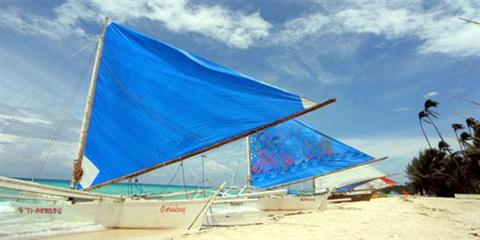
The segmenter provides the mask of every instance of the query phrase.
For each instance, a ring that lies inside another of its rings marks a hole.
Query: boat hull
[[[305,210],[325,210],[327,202],[328,194],[326,193],[324,194],[312,195],[308,196],[292,195],[277,196],[271,197],[259,198],[256,203],[258,209],[265,211],[282,211]]]
[[[90,222],[102,225],[107,228],[150,228],[171,229],[173,228],[191,230],[199,230],[210,204],[205,200],[187,200],[169,201],[147,200],[127,200],[123,202],[107,202],[97,201],[72,204],[64,201],[54,204],[43,205],[14,203],[17,214],[37,218],[41,218],[53,220],[58,220],[82,222]]]

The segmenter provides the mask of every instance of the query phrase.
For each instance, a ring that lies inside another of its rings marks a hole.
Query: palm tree
[[[427,116],[430,121],[430,122],[434,127],[441,140],[441,141],[445,141],[443,137],[439,131],[431,116],[433,116],[433,118],[437,118],[439,114],[431,110],[431,108],[438,107],[439,103],[436,101],[429,99],[427,99],[424,104],[424,110],[427,114]]]
[[[473,117],[469,117],[471,118],[466,119],[467,127],[468,125],[468,130],[474,141],[474,146],[478,148],[480,148],[480,122],[473,118]],[[473,134],[472,132],[473,129]]]
[[[451,154],[450,146],[447,142],[443,141],[440,141],[438,144],[438,146],[439,150],[444,151],[446,150],[447,151]]]
[[[462,144],[466,146],[466,148],[471,147],[471,144],[466,141],[473,139],[471,135],[470,134],[466,132],[462,132],[460,136],[460,140]]]
[[[472,117],[466,119],[466,123],[468,128],[468,130],[471,136],[472,134],[471,128],[472,129],[475,131],[475,126],[479,123],[477,123],[476,119],[475,119]]]
[[[426,149],[428,150],[421,151],[418,156],[413,158],[411,163],[408,164],[406,170],[407,175],[410,181],[409,185],[413,192],[424,193],[431,195],[450,197],[455,193],[454,188],[447,186],[447,182],[453,182],[457,186],[463,185],[452,175],[448,172],[445,171],[445,167],[443,167],[448,161],[448,157],[445,152],[434,149]]]
[[[458,142],[460,147],[460,149],[463,153],[463,148],[458,135],[457,131],[461,129],[464,129],[463,125],[458,123],[454,123],[452,124],[451,125],[451,126],[453,129]]]
[[[432,147],[428,138],[423,127],[422,121],[424,117],[427,117],[427,113],[424,111],[420,111],[418,114],[419,121],[422,132],[428,144],[430,149],[432,149]]]
[[[475,149],[476,147],[479,152],[480,150],[480,124],[477,124],[474,129],[474,143]]]

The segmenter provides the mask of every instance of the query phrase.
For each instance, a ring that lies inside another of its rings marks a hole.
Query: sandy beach
[[[64,239],[68,240],[85,239],[100,239],[104,240],[115,239],[141,240],[160,239],[193,239],[197,240],[226,239],[270,239],[274,240],[309,239],[445,239],[480,239],[480,200],[464,200],[449,198],[403,197],[391,197],[375,199],[370,201],[329,204],[327,211],[291,212],[279,212],[253,215],[231,216],[216,219],[221,226],[207,226],[198,232],[190,233],[179,231],[153,230],[127,230],[119,229],[48,238],[53,240]]]

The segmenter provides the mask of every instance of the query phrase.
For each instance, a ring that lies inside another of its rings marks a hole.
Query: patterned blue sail
[[[208,147],[253,131],[276,121],[316,109],[320,106],[299,96],[263,83],[237,72],[218,65],[120,25],[113,23],[106,29],[103,52],[101,59],[82,165],[83,175],[77,188],[87,188],[143,173],[147,170],[163,166],[201,151]]]
[[[253,135],[249,138],[250,150],[250,163],[251,185],[260,188],[269,188],[296,182],[354,166],[360,164],[373,160],[373,157],[330,137],[325,135],[301,122],[297,120],[291,120],[274,127],[266,129]]]

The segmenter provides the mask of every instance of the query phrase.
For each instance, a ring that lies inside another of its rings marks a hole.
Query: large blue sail
[[[283,185],[318,176],[350,167],[373,160],[373,157],[330,137],[325,135],[297,120],[290,120],[274,127],[266,129],[253,135],[249,138],[250,150],[250,163],[251,185],[260,188],[268,188]]]
[[[79,188],[88,188],[145,172],[146,170],[162,166],[216,144],[296,114],[300,114],[319,107],[319,105],[296,95],[260,82],[252,78],[190,54],[182,50],[156,40],[123,26],[113,23],[107,27],[99,70],[82,166],[83,172]]]

